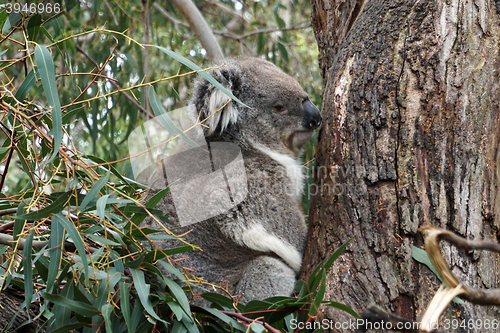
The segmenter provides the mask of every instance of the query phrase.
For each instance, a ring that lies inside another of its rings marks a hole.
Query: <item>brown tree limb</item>
[[[7,208],[9,209],[0,210],[0,216],[8,215],[13,214],[17,212],[17,208]]]
[[[23,250],[26,241],[25,239],[21,239],[14,241],[13,236],[5,234],[0,233],[0,244],[9,245],[7,246],[12,246],[17,242],[18,242],[18,246],[16,247],[20,250]],[[48,243],[48,241],[33,241],[32,243],[32,247],[37,249],[39,250],[46,246]],[[72,252],[76,251],[76,248],[74,244],[69,242],[64,242],[64,249],[68,251]]]

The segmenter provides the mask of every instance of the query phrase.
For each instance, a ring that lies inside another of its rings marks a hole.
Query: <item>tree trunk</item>
[[[324,122],[320,130],[309,220],[310,230],[304,265],[304,277],[320,261],[348,239],[354,237],[344,255],[338,259],[328,276],[327,295],[332,301],[343,302],[360,313],[373,303],[407,319],[419,321],[440,283],[430,270],[412,258],[411,244],[422,248],[423,239],[418,227],[424,224],[431,224],[448,229],[470,239],[498,240],[500,223],[500,1],[486,0],[378,0],[312,0],[313,8],[312,20],[319,46],[319,59],[324,78],[323,109]],[[497,254],[475,251],[470,253],[442,244],[444,255],[454,274],[466,285],[484,288],[499,288],[499,259]],[[500,320],[498,308],[464,303],[451,305],[442,319]],[[349,321],[350,315],[329,308],[324,310],[324,316],[337,322]],[[477,327],[469,330],[462,328],[456,331],[484,332],[492,330]]]

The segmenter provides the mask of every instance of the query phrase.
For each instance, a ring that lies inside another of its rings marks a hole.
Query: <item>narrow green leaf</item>
[[[60,269],[60,265],[62,257],[62,249],[64,242],[64,230],[63,226],[59,223],[58,219],[54,216],[52,217],[51,232],[49,242],[49,253],[50,261],[48,275],[46,283],[47,283],[47,292],[52,293],[53,291],[52,289],[56,280],[57,274]]]
[[[33,293],[33,280],[32,247],[32,242],[34,233],[34,229],[31,229],[28,236],[26,237],[25,244],[23,251],[24,283],[25,305],[28,310],[32,301]]]
[[[121,175],[121,173],[116,170],[116,168],[111,165],[109,165],[109,168],[111,172],[112,173],[122,181],[126,184],[130,186],[129,182]],[[95,156],[89,155],[85,155],[84,158],[87,158],[91,160],[96,163],[100,164],[102,163],[106,163],[106,161],[102,159]]]
[[[22,18],[23,17],[21,13],[18,13],[12,12],[8,17],[4,24],[2,31],[2,35],[6,35],[11,28],[17,25],[17,24]]]
[[[19,234],[21,234],[25,227],[26,222],[25,219],[20,219],[16,221],[15,221],[13,229],[13,240],[15,241],[19,238]],[[17,207],[16,215],[21,213],[25,211],[26,204],[22,203]],[[14,219],[16,219],[16,216],[14,216]]]
[[[108,182],[110,176],[110,172],[108,170],[107,174],[99,179],[90,190],[85,197],[79,208],[80,211],[83,212],[92,199],[96,197],[96,196],[104,185]]]
[[[358,313],[348,306],[337,302],[329,301],[327,302],[323,302],[323,304],[342,310],[348,313],[357,318],[361,318]]]
[[[77,115],[85,109],[86,108],[82,105],[80,106],[75,108],[65,113],[62,118],[62,123],[65,124],[73,117]]]
[[[414,246],[415,245],[411,245],[412,253],[412,257],[417,261],[427,266],[437,277],[441,282],[441,284],[445,282],[436,269],[426,251]],[[455,297],[452,301],[458,304],[464,304],[464,302],[461,298],[457,297]]]
[[[168,186],[167,188],[164,189],[155,194],[154,196],[149,199],[145,205],[146,208],[150,209],[155,207],[166,194],[169,190]],[[136,214],[132,217],[131,221],[135,223],[137,225],[144,220],[147,215],[145,214]]]
[[[27,26],[28,34],[28,38],[31,42],[35,40],[37,36],[42,22],[42,18],[40,14],[34,14],[30,19]]]
[[[87,237],[101,244],[113,246],[118,246],[121,244],[108,239],[103,237],[97,236],[93,234],[89,234]]]
[[[283,44],[278,42],[277,46],[280,53],[284,62],[288,63],[289,61],[288,50],[287,52],[286,48]]]
[[[57,294],[53,294],[45,293],[44,296],[45,299],[55,304],[61,305],[67,307],[73,311],[81,315],[89,318],[100,314],[100,311],[93,306],[85,303],[73,300]]]
[[[326,271],[324,272],[328,272],[332,266],[334,262],[338,257],[344,250],[350,242],[353,239],[351,238],[339,247],[328,259],[322,268]]]
[[[271,308],[273,304],[269,302],[258,300],[252,300],[246,304],[244,308],[243,312],[252,312],[266,310]],[[204,294],[203,293],[202,298]],[[228,307],[225,305],[224,305],[224,306]]]
[[[195,143],[180,130],[176,126],[166,112],[159,100],[157,96],[152,85],[148,90],[149,101],[154,112],[157,117],[164,128],[173,136],[179,135],[184,141],[190,145],[195,148],[200,147]]]
[[[107,303],[101,307],[101,312],[104,319],[105,324],[106,332],[113,332],[112,321],[111,315],[113,311],[113,307],[111,304]]]
[[[425,265],[439,278],[442,283],[443,281],[440,275],[434,266],[431,260],[426,251],[417,247],[413,245],[411,245],[412,253],[412,257],[419,262]]]
[[[171,333],[184,333],[188,332],[186,328],[181,322],[177,321],[175,321],[172,329]]]
[[[334,262],[347,246],[350,242],[353,239],[351,238],[339,247],[330,257],[319,264],[313,271],[310,276],[308,280],[307,287],[308,285],[308,291],[311,292],[315,290],[319,284],[321,278],[318,274],[321,270],[325,270],[326,273],[330,269]]]
[[[69,191],[70,192],[66,192],[57,198],[53,203],[48,206],[41,209],[35,212],[17,216],[14,216],[14,219],[27,220],[38,220],[47,217],[52,214],[56,214],[62,211],[65,206],[68,202],[69,199],[73,192]]]
[[[72,310],[67,307],[57,303],[52,309],[52,313],[54,314],[54,321],[50,328],[55,328],[64,326],[69,324],[71,316]],[[69,299],[74,300],[74,286],[73,281],[68,281],[62,290],[60,295]]]
[[[185,277],[174,267],[169,263],[164,261],[165,260],[159,260],[157,263],[161,264],[168,272],[174,275],[180,280],[182,281],[185,280]]]
[[[184,316],[184,312],[182,308],[178,303],[174,302],[167,302],[167,304],[170,308],[176,317],[177,321],[181,321],[182,320]]]
[[[246,107],[251,108],[245,104],[231,93],[230,91],[223,86],[209,74],[200,67],[188,59],[175,52],[169,50],[160,46],[152,45],[157,48],[179,62],[183,64],[191,69],[199,72],[199,74],[221,91],[235,101]]]
[[[2,26],[4,24],[7,19],[9,14],[6,11],[6,9],[2,9],[1,11],[0,9],[0,26]]]
[[[138,258],[134,260],[130,260],[125,262],[125,267],[132,269],[136,269],[140,267],[140,266],[143,262],[146,255],[143,253],[141,254],[140,254]]]
[[[44,46],[37,44],[35,48],[35,59],[42,82],[43,87],[49,104],[52,108],[51,115],[53,125],[52,132],[54,137],[53,142],[53,153],[47,163],[51,162],[57,154],[62,140],[62,119],[61,108],[56,85],[53,61],[49,51]]]
[[[208,308],[204,307],[203,309],[208,312],[215,317],[219,318],[221,320],[227,324],[229,324],[234,328],[241,331],[242,332],[246,332],[247,328],[243,325],[239,323],[234,319],[223,313],[217,310],[212,308]]]
[[[103,195],[97,200],[96,207],[97,212],[101,222],[104,218],[105,214],[105,209],[109,196],[110,195]]]
[[[164,278],[165,281],[173,296],[177,301],[182,308],[189,319],[194,322],[191,313],[189,302],[183,290],[177,283],[172,280],[168,278]]]
[[[318,313],[319,309],[319,307],[322,303],[326,288],[326,272],[323,268],[320,272],[321,276],[321,279],[319,288],[310,310],[309,313],[310,316],[314,316]]]
[[[75,329],[82,327],[89,326],[87,325],[89,324],[77,322],[79,323],[74,323],[65,325],[54,330],[49,333],[64,333],[71,332]]]
[[[74,243],[81,258],[84,270],[85,276],[85,284],[88,285],[89,272],[89,268],[84,244],[80,235],[78,231],[75,227],[73,223],[59,213],[60,214],[54,215],[53,219],[55,218],[65,229],[68,233]]]
[[[229,298],[225,296],[215,293],[204,293],[200,295],[202,296],[201,297],[208,301],[212,303],[216,303],[226,308],[232,309],[233,307],[233,301]]]
[[[129,333],[135,333],[137,325],[133,326],[131,320],[130,305],[130,301],[129,284],[124,281],[120,284],[120,306],[127,328]]]
[[[152,317],[159,321],[167,323],[157,315],[154,310],[151,302],[149,298],[150,285],[146,284],[144,274],[141,270],[134,269],[130,269],[136,290],[140,301],[144,308],[148,313]]]
[[[31,70],[25,78],[22,83],[17,90],[15,96],[15,100],[22,102],[26,97],[29,91],[32,89],[36,82],[35,73],[38,75],[36,68],[35,71]]]
[[[140,330],[135,330],[144,319],[144,309],[141,305],[140,302],[136,302],[136,303],[132,312],[131,317],[131,326],[133,329],[130,333],[140,332]]]
[[[198,327],[195,324],[193,320],[193,322],[189,321],[189,319],[185,317],[182,319],[187,319],[182,321],[183,325],[187,328],[188,332],[193,333],[199,333]]]

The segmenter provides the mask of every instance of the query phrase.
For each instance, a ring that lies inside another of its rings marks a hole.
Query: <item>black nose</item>
[[[304,113],[304,126],[308,129],[313,130],[319,127],[320,124],[322,120],[322,118],[318,109],[311,101],[307,100],[306,100],[301,104],[303,105]]]

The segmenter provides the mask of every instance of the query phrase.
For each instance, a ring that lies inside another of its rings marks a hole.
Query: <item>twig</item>
[[[177,19],[171,15],[162,7],[156,2],[154,4],[153,2],[153,7],[163,16],[168,20],[174,24],[176,26],[181,26],[186,28],[190,28],[189,24],[180,20]]]
[[[311,27],[308,23],[307,25],[302,25],[298,24],[290,27],[282,28],[270,28],[252,31],[242,35],[236,35],[231,33],[214,31],[214,34],[220,35],[224,37],[233,39],[237,40],[241,40],[254,35],[262,33],[271,33],[281,31],[301,30],[304,29]]]
[[[141,2],[143,10],[143,15],[144,37],[144,44],[149,44],[150,40],[150,29],[149,6],[149,0],[142,0]],[[149,49],[147,46],[143,51],[143,82],[147,82],[148,73],[149,57]],[[148,92],[149,86],[144,86],[144,95],[143,106],[147,113],[149,103],[148,102]]]
[[[26,240],[24,239],[19,239],[15,241],[14,242],[13,236],[5,234],[0,233],[0,244],[9,245],[7,246],[12,246],[17,242],[19,243],[18,244],[17,248],[23,251]],[[39,250],[46,246],[48,243],[48,241],[33,241],[32,243],[32,247],[37,249]],[[69,242],[64,242],[64,249],[68,251],[72,252],[76,251],[76,248],[74,244]]]
[[[118,91],[122,94],[130,101],[144,114],[149,118],[147,119],[151,119],[154,117],[146,111],[136,100],[125,91],[122,90],[122,89],[116,82],[110,81],[113,86],[118,89]],[[98,68],[99,67],[96,61],[87,54],[81,47],[77,46],[77,50],[81,53]]]
[[[445,240],[459,248],[470,250],[485,250],[500,253],[500,244],[495,242],[474,240],[468,240],[449,231],[429,225],[424,225],[419,230],[424,233],[425,239],[425,248],[432,262],[448,287],[455,288],[460,285],[459,281],[450,270],[440,251],[439,240]],[[500,305],[500,289],[489,289],[473,288],[466,286],[462,286],[464,292],[461,297],[475,304],[490,305]]]
[[[274,328],[268,324],[262,321],[251,319],[246,317],[241,314],[228,311],[219,311],[229,316],[234,317],[246,322],[251,323],[255,322],[256,323],[263,325],[269,332],[276,333],[281,333],[280,331]]]

